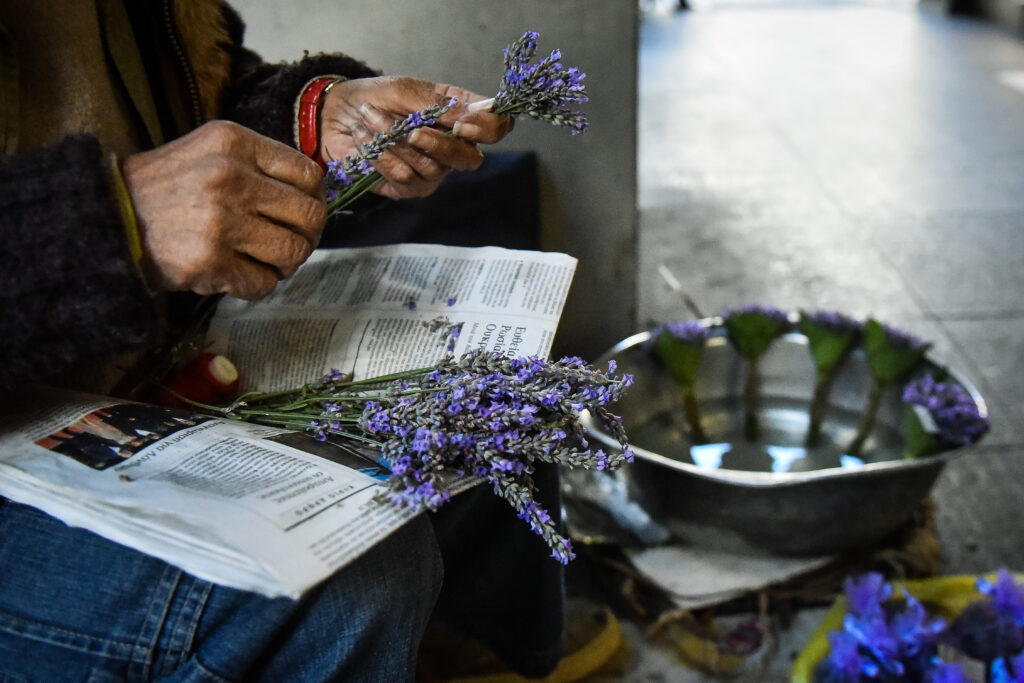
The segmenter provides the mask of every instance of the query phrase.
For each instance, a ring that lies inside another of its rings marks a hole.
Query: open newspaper
[[[355,443],[317,442],[305,434],[205,416],[199,413],[41,388],[18,400],[18,408],[0,417],[0,495],[36,507],[60,519],[169,562],[207,580],[268,595],[296,597],[352,560],[411,518],[412,512],[378,499],[386,473],[373,449]],[[207,341],[237,363],[247,389],[270,390],[300,386],[336,368],[363,378],[433,364],[445,350],[424,322],[442,316],[463,327],[454,353],[480,346],[514,355],[548,355],[575,266],[575,259],[562,254],[428,245],[397,246],[318,252],[272,296],[258,303],[223,299],[211,323]]]

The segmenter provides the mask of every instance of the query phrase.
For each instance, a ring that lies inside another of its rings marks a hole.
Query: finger
[[[308,240],[288,229],[264,220],[253,218],[248,220],[235,239],[234,247],[237,252],[274,269],[280,278],[291,276],[301,264],[305,262],[315,247]]]
[[[285,183],[270,177],[256,176],[240,208],[246,214],[255,213],[294,231],[313,247],[318,244],[327,216],[325,203],[322,199],[313,197]]]
[[[264,136],[254,135],[252,142],[253,159],[260,170],[266,175],[296,188],[307,195],[319,199],[323,199],[324,193],[323,182],[323,172],[317,163],[297,150]]]
[[[472,144],[430,129],[418,129],[411,134],[408,140],[410,146],[418,150],[427,157],[448,168],[459,170],[474,170],[479,167],[483,160],[483,153]]]
[[[389,149],[379,158],[372,162],[375,169],[385,180],[390,182],[391,188],[382,195],[392,198],[405,198],[426,196],[436,187],[447,172],[447,169],[441,169],[436,163],[420,153],[403,146],[397,146]],[[370,139],[370,133],[364,128],[360,127],[352,132],[353,141],[361,145]],[[400,151],[406,158],[399,156]]]
[[[480,108],[484,102],[493,101],[470,91],[447,84],[439,84],[434,87],[438,97],[446,102],[455,97],[456,103],[446,113],[439,118],[439,123],[451,129],[456,137],[475,142],[491,144],[496,143],[511,131],[513,122],[510,116],[493,114],[486,108]]]
[[[193,291],[201,295],[226,294],[249,300],[263,299],[274,290],[280,277],[276,270],[243,254],[234,254],[223,261],[217,269],[208,273],[193,286]]]

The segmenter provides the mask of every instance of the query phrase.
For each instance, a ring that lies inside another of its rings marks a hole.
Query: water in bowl
[[[778,397],[763,397],[759,413],[760,433],[756,442],[744,438],[742,406],[733,398],[701,403],[702,422],[710,440],[707,444],[692,444],[682,410],[667,410],[656,413],[643,422],[629,426],[630,443],[634,446],[708,470],[722,469],[761,472],[802,472],[833,468],[856,468],[868,463],[902,458],[902,436],[897,428],[883,422],[877,422],[871,437],[857,457],[846,453],[846,447],[853,439],[861,418],[861,413],[837,407],[830,407],[819,445],[806,449],[804,442],[808,426],[808,406],[806,400]]]

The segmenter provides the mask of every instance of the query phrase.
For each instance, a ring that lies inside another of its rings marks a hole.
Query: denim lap
[[[0,681],[133,681],[328,680],[342,678],[355,681],[372,672],[388,671],[389,680],[412,680],[414,663],[407,654],[421,634],[441,584],[441,560],[428,522],[420,516],[297,602],[283,598],[273,599],[211,584],[155,559],[80,529],[71,528],[37,510],[7,501],[0,505]]]

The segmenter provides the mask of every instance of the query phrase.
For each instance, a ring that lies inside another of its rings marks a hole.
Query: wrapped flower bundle
[[[309,431],[322,441],[333,435],[352,438],[379,447],[382,463],[392,472],[386,483],[391,503],[434,511],[450,499],[450,486],[462,476],[484,479],[548,545],[554,558],[565,564],[574,557],[571,542],[560,534],[548,512],[535,503],[532,473],[537,462],[609,471],[632,459],[621,420],[607,409],[633,381],[631,376],[616,377],[614,363],[603,374],[576,357],[550,362],[537,357],[515,358],[476,349],[457,359],[448,355],[433,367],[355,381],[335,371],[317,382],[291,391],[247,394],[226,408],[204,407],[228,418]],[[610,454],[589,448],[580,423],[580,413],[588,410],[622,446],[622,452]]]

